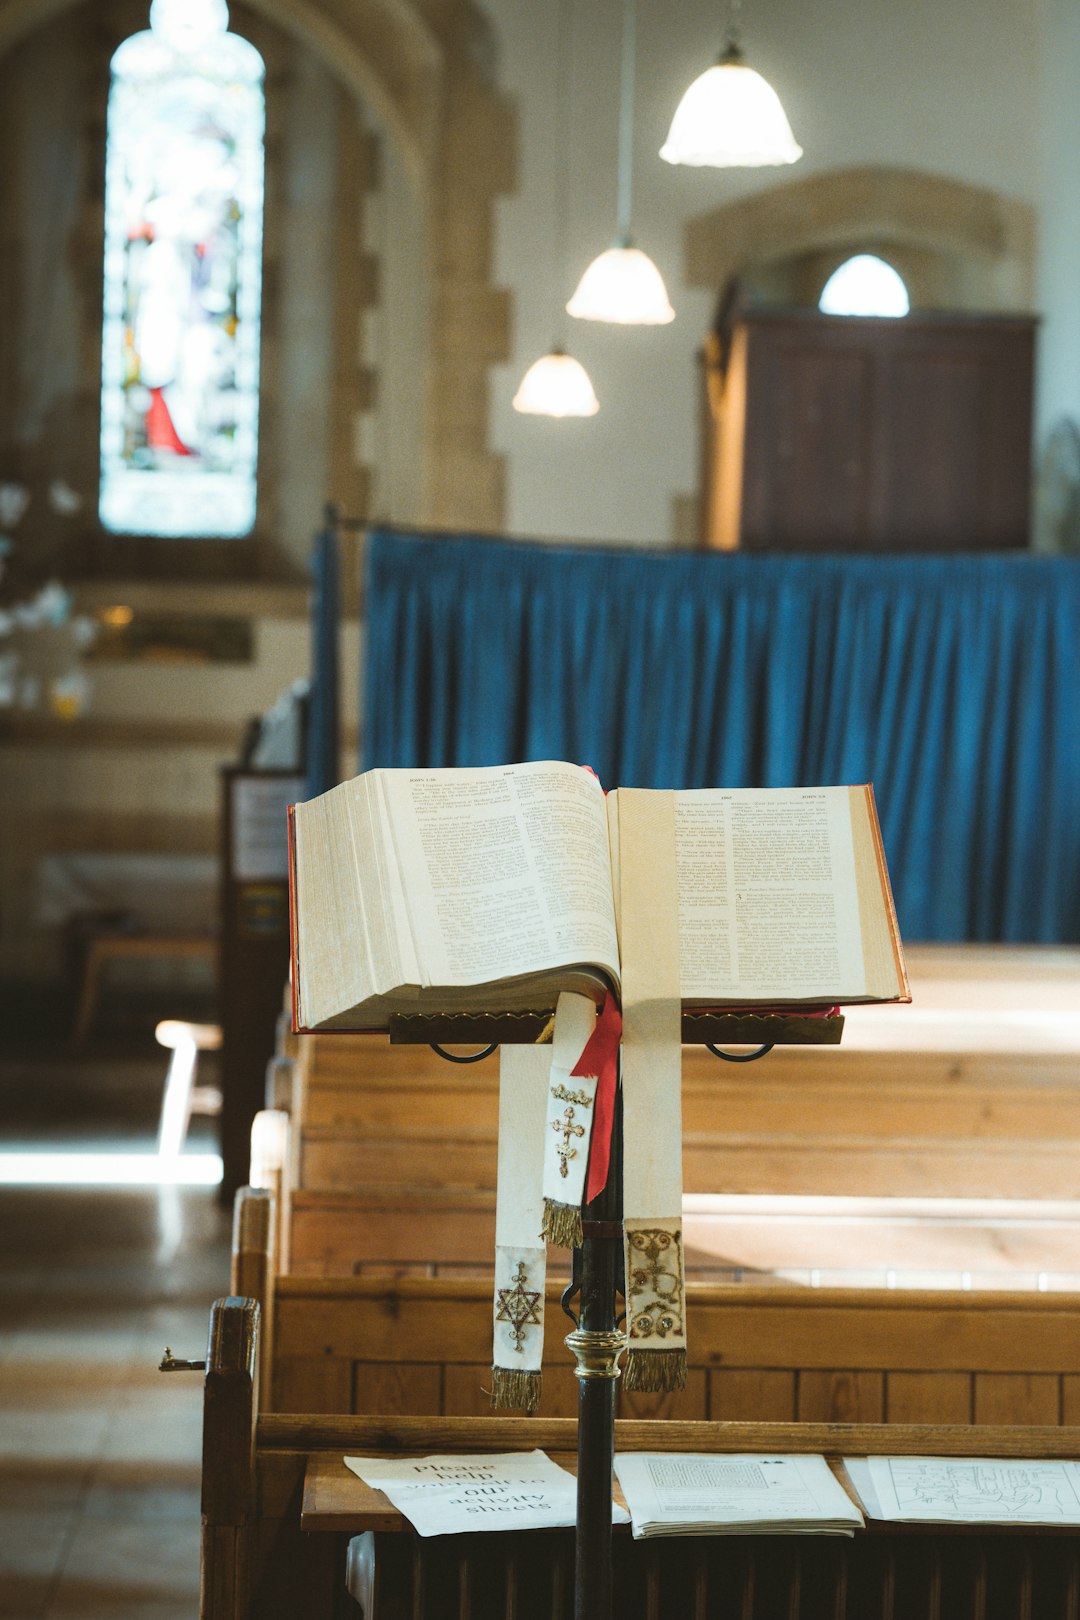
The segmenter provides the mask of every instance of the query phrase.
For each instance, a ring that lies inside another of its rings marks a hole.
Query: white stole
[[[686,1381],[685,1279],[682,1236],[681,1007],[674,793],[623,789],[619,793],[620,916],[623,1005],[622,1072],[623,1104],[625,1287],[628,1348],[623,1381],[627,1390],[682,1390]]]
[[[493,1407],[535,1411],[541,1398],[544,1306],[546,1274],[546,1246],[541,1235],[542,1207],[542,1147],[546,1086],[551,1058],[549,1047],[505,1045],[500,1048],[498,1175],[496,1209],[493,1362],[491,1401]]]

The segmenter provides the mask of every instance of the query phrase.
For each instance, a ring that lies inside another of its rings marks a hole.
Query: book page
[[[418,1458],[378,1458],[344,1457],[344,1463],[366,1483],[382,1491],[422,1536],[572,1526],[576,1519],[576,1478],[538,1450],[528,1453],[493,1455],[449,1455]],[[628,1515],[613,1503],[613,1523],[626,1523]]]
[[[978,1523],[1013,1524],[1080,1525],[1080,1465],[1073,1461],[1049,1460],[907,1457],[870,1457],[869,1470],[882,1519],[903,1522],[970,1524]]]
[[[617,1454],[614,1467],[630,1511],[635,1535],[659,1533],[663,1529],[747,1528],[790,1529],[812,1527],[840,1529],[849,1533],[863,1524],[862,1517],[821,1456],[775,1456],[662,1453]]]
[[[848,788],[793,789],[691,790],[676,794],[676,837],[679,887],[681,988],[684,1000],[715,1000],[732,1003],[856,998],[867,994]]]
[[[578,767],[561,762],[538,762],[513,766],[439,771],[386,770],[375,772],[394,842],[398,872],[423,984],[467,986],[575,964],[596,964],[618,982],[618,952],[611,887],[604,793],[595,777]]]

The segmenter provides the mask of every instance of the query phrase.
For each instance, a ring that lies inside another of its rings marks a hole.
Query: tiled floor
[[[23,1620],[194,1620],[197,1614],[201,1378],[196,1374],[162,1375],[156,1365],[167,1343],[177,1356],[203,1357],[210,1302],[228,1289],[228,1222],[210,1189],[0,1188],[0,1617]],[[87,1079],[88,1066],[0,1064],[0,1146],[152,1149],[162,1062],[148,1057]]]

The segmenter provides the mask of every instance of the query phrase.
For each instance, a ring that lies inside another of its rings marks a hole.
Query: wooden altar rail
[[[573,1419],[550,1419],[257,1415],[258,1306],[234,1297],[216,1302],[212,1315],[205,1382],[200,1620],[337,1620],[357,1614],[345,1591],[346,1541],[350,1529],[369,1530],[371,1521],[353,1520],[336,1489],[326,1500],[326,1483],[344,1482],[343,1455],[543,1448],[562,1459],[573,1450]],[[730,1537],[634,1544],[624,1531],[615,1537],[618,1610],[627,1620],[705,1620],[721,1611],[761,1620],[983,1620],[1030,1615],[1042,1620],[1075,1620],[1080,1592],[1080,1551],[1075,1534],[959,1531],[950,1535],[931,1528],[869,1525],[851,1541],[824,1543],[820,1538]],[[486,1536],[418,1542],[388,1507],[359,1553],[353,1587],[366,1596],[365,1620],[556,1620],[567,1613],[570,1533],[544,1532],[538,1559],[535,1538]],[[1075,1457],[1077,1432],[1062,1428],[852,1423],[667,1422],[617,1423],[616,1446],[622,1450],[809,1452],[830,1456],[889,1454],[1015,1457]]]

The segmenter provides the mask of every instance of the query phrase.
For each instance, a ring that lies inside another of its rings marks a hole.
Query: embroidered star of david
[[[517,1351],[523,1352],[526,1327],[532,1325],[540,1326],[538,1307],[541,1297],[541,1292],[528,1290],[525,1286],[528,1280],[527,1270],[524,1262],[519,1262],[513,1277],[514,1288],[501,1288],[497,1290],[498,1304],[495,1320],[510,1323],[509,1337]]]

